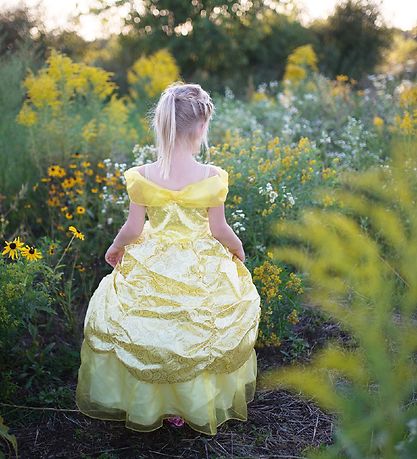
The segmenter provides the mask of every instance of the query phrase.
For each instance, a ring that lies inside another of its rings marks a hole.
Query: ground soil
[[[322,410],[312,400],[286,390],[257,388],[254,400],[248,404],[248,421],[229,420],[220,426],[215,436],[200,434],[186,425],[180,428],[166,424],[158,430],[148,433],[141,433],[126,428],[121,421],[103,421],[90,418],[77,411],[75,403],[66,409],[35,411],[23,408],[24,416],[20,417],[19,425],[8,426],[17,439],[20,459],[69,458],[131,459],[156,458],[303,458],[306,448],[332,443],[336,419],[335,415]],[[296,362],[308,362],[314,354],[330,340],[335,340],[348,348],[352,343],[352,339],[338,324],[319,316],[312,311],[303,316],[296,326],[296,332],[305,345]],[[287,364],[291,350],[285,340],[280,348],[264,348],[256,349],[258,360],[258,376],[264,372]],[[76,381],[69,381],[69,389],[75,393]],[[2,406],[3,417],[7,420],[7,406]],[[10,406],[9,410],[19,410]]]

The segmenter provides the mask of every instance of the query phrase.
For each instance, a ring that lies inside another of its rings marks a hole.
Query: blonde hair
[[[151,123],[155,136],[156,146],[158,159],[161,164],[161,174],[164,179],[169,177],[173,149],[176,141],[179,138],[185,139],[186,142],[192,142],[196,140],[196,129],[199,122],[205,122],[210,120],[215,110],[214,105],[209,94],[198,84],[187,84],[181,81],[172,82],[163,92],[155,108],[151,109],[152,118]],[[207,137],[208,125],[202,136],[202,143],[207,151],[209,147]]]

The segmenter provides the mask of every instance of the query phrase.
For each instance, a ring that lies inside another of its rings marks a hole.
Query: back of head
[[[155,134],[156,145],[158,157],[161,163],[161,170],[163,178],[167,178],[169,174],[173,148],[178,140],[189,145],[194,145],[198,140],[199,126],[202,123],[207,123],[207,127],[202,134],[201,142],[208,150],[207,133],[208,123],[214,112],[214,106],[210,96],[199,84],[187,84],[179,81],[171,84],[164,90],[153,112],[152,126]]]

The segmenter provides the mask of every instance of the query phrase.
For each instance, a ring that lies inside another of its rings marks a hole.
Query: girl
[[[225,221],[224,204],[228,191],[228,173],[220,167],[198,162],[194,157],[200,150],[202,143],[207,148],[207,131],[214,109],[211,97],[199,85],[177,82],[170,85],[162,94],[153,114],[153,126],[158,154],[157,161],[126,170],[124,176],[130,203],[128,218],[105,254],[105,260],[115,269],[103,278],[91,298],[86,312],[75,402],[82,413],[94,418],[123,421],[127,428],[143,432],[160,429],[165,418],[174,425],[188,424],[194,430],[210,435],[216,434],[218,426],[229,419],[247,420],[247,404],[254,399],[257,371],[257,358],[254,346],[257,338],[260,315],[260,298],[249,271],[244,264],[245,256],[241,241]]]

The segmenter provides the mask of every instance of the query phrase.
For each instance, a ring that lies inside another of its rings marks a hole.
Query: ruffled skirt
[[[205,371],[189,381],[174,383],[148,383],[137,379],[115,356],[113,352],[95,352],[84,339],[81,348],[81,365],[78,372],[78,383],[76,391],[76,404],[80,411],[89,417],[106,420],[122,421],[127,428],[142,432],[149,432],[162,427],[164,419],[174,415],[181,416],[192,429],[205,434],[212,435],[217,434],[217,427],[229,419],[247,421],[247,404],[254,399],[257,371],[257,357],[254,348],[249,358],[241,367],[230,373],[216,374]]]

